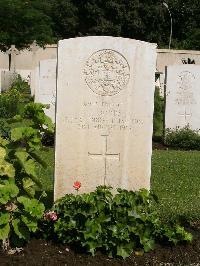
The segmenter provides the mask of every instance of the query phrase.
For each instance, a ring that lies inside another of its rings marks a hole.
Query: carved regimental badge
[[[191,72],[187,71],[182,71],[179,76],[178,83],[179,90],[180,89],[184,91],[187,91],[192,89],[194,85],[195,79],[195,77]]]
[[[103,49],[105,50],[100,50],[91,55],[91,56],[87,61],[84,68],[84,72],[85,80],[90,89],[97,94],[103,96],[110,96],[114,95],[118,93],[122,90],[125,89],[129,81],[130,75],[130,68],[128,63],[124,56],[117,52],[113,50],[107,49]]]

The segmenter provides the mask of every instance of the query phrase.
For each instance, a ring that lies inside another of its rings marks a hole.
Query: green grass
[[[153,151],[152,164],[152,169],[151,188],[158,197],[159,199],[159,211],[164,219],[170,219],[179,216],[184,216],[188,219],[196,219],[200,218],[200,152],[196,151],[179,151],[171,150],[165,151],[163,150]],[[46,201],[49,207],[53,199],[53,186],[54,164],[54,150],[51,148],[44,148],[40,153],[41,156],[47,164],[47,168],[45,169],[41,167],[38,168],[38,174],[43,185],[42,189],[47,190],[48,198]]]
[[[48,209],[49,208],[52,206],[53,200],[53,194],[54,174],[54,150],[53,148],[45,147],[43,149],[38,152],[38,154],[41,158],[46,164],[46,167],[41,166],[43,165],[38,165],[37,169],[37,173],[41,184],[43,186],[39,189],[42,190],[40,191],[45,190],[47,194],[47,198],[43,199],[43,201]],[[39,197],[41,193],[39,191],[38,194],[37,192],[38,196]]]
[[[162,216],[167,219],[170,218],[170,219],[179,216],[183,216],[187,218],[187,220],[200,218],[200,160],[200,152],[196,151],[177,151],[173,150],[165,151],[158,150],[153,152],[152,163],[152,169],[151,188],[155,193],[158,197],[160,205],[160,211]]]

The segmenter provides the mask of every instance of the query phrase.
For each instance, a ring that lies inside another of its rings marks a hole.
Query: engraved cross
[[[190,113],[187,113],[186,108],[184,113],[178,113],[178,115],[184,117],[185,119],[186,122],[188,120],[186,119],[192,116],[192,115],[191,111]]]
[[[114,159],[120,161],[120,153],[109,153],[108,150],[108,135],[102,135],[100,136],[104,137],[105,141],[104,145],[104,149],[102,153],[92,153],[88,152],[88,156],[90,156],[90,157],[95,159],[102,158],[104,161],[104,186],[105,184],[105,183],[107,176],[108,159]]]

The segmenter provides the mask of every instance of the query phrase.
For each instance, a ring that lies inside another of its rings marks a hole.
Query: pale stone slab
[[[73,184],[77,179],[82,185],[79,193],[93,191],[99,185],[110,185],[115,188],[125,188],[129,190],[137,190],[141,188],[150,188],[152,142],[153,108],[155,81],[156,45],[135,40],[102,36],[104,37],[84,37],[60,41],[58,49],[57,107],[56,122],[56,145],[55,168],[55,186],[54,193],[55,199],[62,197],[67,193],[75,193]]]
[[[17,77],[17,73],[12,71],[3,70],[2,72],[1,70],[1,91],[7,91],[11,86],[13,82],[16,78]]]
[[[38,89],[39,83],[39,65],[32,70],[31,71],[30,81],[31,95],[33,96],[35,95],[35,91]]]
[[[56,91],[56,76],[57,60],[55,59],[50,59],[48,60],[44,60],[40,61],[39,68],[39,84],[38,89],[35,90],[35,102],[43,103],[45,104],[49,104],[50,108],[45,110],[46,115],[50,117],[54,123],[55,121],[55,111]]]
[[[0,69],[0,94],[2,90],[3,91],[2,87],[3,83],[2,85],[2,80],[3,76],[2,71],[8,71],[8,69]]]
[[[21,69],[20,70],[16,70],[16,72],[20,75],[23,80],[25,80],[30,86],[31,74],[31,70]]]
[[[181,66],[177,65],[175,66],[168,66],[166,69],[166,77],[167,75],[166,84],[166,99],[165,122],[165,128],[169,128],[174,129],[177,127],[181,128],[188,125],[192,130],[200,129],[200,65],[183,65]]]

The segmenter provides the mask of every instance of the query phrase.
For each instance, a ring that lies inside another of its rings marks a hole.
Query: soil
[[[93,257],[87,254],[83,254],[77,253],[68,247],[58,245],[52,242],[48,242],[44,240],[32,239],[32,241],[25,246],[23,251],[17,254],[12,255],[8,255],[0,251],[0,266],[9,266],[13,265],[20,266],[61,266],[59,265],[68,266],[86,266],[84,265],[97,266],[95,265],[102,266],[106,265],[113,266],[129,266],[127,265],[136,266],[144,266],[142,265],[151,266],[195,266],[200,266],[200,228],[196,229],[192,228],[194,229],[190,229],[194,237],[194,239],[191,244],[185,244],[174,246],[165,246],[157,245],[154,251],[146,253],[142,256],[137,256],[133,253],[130,257],[125,260],[119,259],[120,258],[111,259],[104,255],[99,252],[96,256]]]

